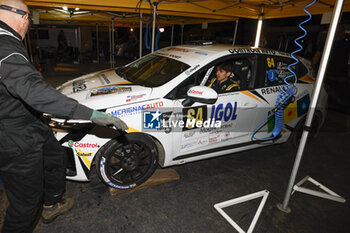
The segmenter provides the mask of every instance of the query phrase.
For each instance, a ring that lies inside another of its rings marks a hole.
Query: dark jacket
[[[215,77],[211,79],[208,87],[209,87],[213,88],[216,92],[221,93],[230,92],[235,91],[240,89],[240,85],[239,87],[240,81],[235,81],[230,78],[229,78],[225,81],[220,84],[219,83]]]
[[[92,113],[92,109],[78,103],[77,101],[67,97],[57,91],[49,85],[45,83],[41,75],[29,61],[28,55],[19,34],[6,24],[0,20],[0,122],[17,122],[22,123],[31,122],[39,117],[43,113],[49,113],[60,117],[67,118],[84,119],[89,120]]]

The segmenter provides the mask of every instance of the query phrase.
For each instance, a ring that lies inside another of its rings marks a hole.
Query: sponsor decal
[[[138,94],[140,95],[135,95],[127,96],[126,102],[128,102],[136,100],[143,98],[146,94]]]
[[[188,93],[189,94],[194,94],[203,95],[203,92],[201,91],[195,90],[191,89],[193,90],[189,90]]]
[[[74,93],[85,90],[87,88],[86,83],[86,81],[84,80],[80,80],[78,81],[73,81],[73,88],[72,86],[73,90],[72,88],[73,93]]]
[[[186,122],[193,122],[196,124],[186,124],[186,127],[183,128],[184,131],[193,129],[198,128],[202,128],[197,126],[197,121],[200,125],[199,121],[200,122],[204,123],[203,122],[207,121],[207,106],[206,105],[194,107],[188,108],[184,108],[183,111],[183,121]]]
[[[104,87],[96,89],[91,91],[91,96],[96,96],[100,95],[113,94],[118,93],[131,92],[131,87],[122,87],[111,86],[107,87]]]
[[[221,139],[222,142],[227,141],[231,139],[233,139],[233,135],[232,137],[230,132],[224,132],[223,135],[223,139]]]
[[[77,151],[76,156],[93,156],[93,153],[79,152],[78,153]]]
[[[277,74],[279,79],[282,79],[290,75],[293,75],[291,72],[283,70],[277,70]]]
[[[310,102],[310,98],[309,94],[308,94],[303,97],[295,102],[292,103],[286,107],[283,113],[284,121],[283,123],[286,124],[290,122],[307,113]],[[274,116],[271,116],[268,121],[268,132],[270,132],[273,130],[274,126],[274,120],[275,120]]]
[[[184,151],[191,150],[205,146],[207,146],[209,143],[209,139],[206,137],[200,137],[202,138],[197,138],[190,141],[189,142],[187,141],[183,144],[181,145],[180,150],[180,151]]]
[[[208,54],[204,52],[195,51],[197,52],[194,53],[207,56]]]
[[[288,68],[288,64],[283,62],[277,62],[277,67],[278,69],[282,69],[287,70]]]
[[[181,150],[188,149],[194,147],[197,143],[197,141],[194,141],[181,145]]]
[[[111,111],[111,114],[116,117],[122,117],[130,115],[138,114],[139,113],[143,110],[151,109],[161,107],[165,106],[164,105],[163,101],[157,101],[159,102],[155,102],[141,105],[137,106],[120,109]]]
[[[268,58],[266,59],[267,63],[267,66],[270,68],[274,68],[275,67],[275,63],[273,58]]]
[[[211,116],[210,118],[215,120],[216,121],[222,121],[226,122],[236,120],[237,118],[237,102],[234,102],[232,105],[229,101],[224,107],[224,104],[214,105],[212,107]]]
[[[187,49],[175,48],[169,48],[168,51],[172,50],[173,51],[185,52],[189,52],[191,51]]]
[[[190,132],[186,132],[183,134],[184,138],[189,138],[194,136],[196,132],[194,131],[188,131]]]
[[[269,87],[261,89],[261,94],[263,95],[270,94],[279,93],[281,91],[281,87],[280,86],[277,86],[273,87]]]
[[[270,69],[266,72],[268,80],[271,82],[273,82],[277,80],[278,79],[282,79],[288,76],[293,75],[288,69],[289,64],[284,62],[278,62],[276,63],[277,65],[275,66],[275,62],[273,58],[267,58],[267,65]],[[296,66],[291,66],[290,69],[295,72]]]
[[[94,144],[89,143],[85,143],[75,142],[70,140],[68,143],[68,146],[71,148],[75,147],[78,148],[97,148],[100,146],[96,143],[92,143]]]
[[[234,54],[245,53],[249,53],[264,54],[268,54],[272,55],[279,54],[284,54],[282,53],[276,53],[276,51],[270,50],[253,49],[247,48],[238,48],[236,49],[230,49],[229,52]]]
[[[310,97],[308,94],[306,95],[302,98],[297,101],[297,112],[298,116],[300,116],[307,113],[310,103]]]
[[[155,53],[162,56],[164,56],[176,59],[180,59],[181,57],[181,56],[170,54],[169,54],[158,52]]]
[[[100,163],[100,167],[101,175],[104,181],[109,185],[115,188],[120,189],[129,189],[135,187],[136,185],[135,183],[133,184],[123,186],[121,185],[114,184],[114,183],[110,181],[105,172],[105,159],[106,158],[102,157]]]
[[[212,137],[209,137],[209,144],[217,143],[221,141],[220,136],[219,134]]]
[[[185,71],[185,74],[188,75],[192,73],[194,71],[200,67],[200,65],[196,65],[196,66]]]
[[[275,71],[273,70],[275,69],[269,69],[267,75],[269,81],[271,82],[275,82],[277,77],[277,75]]]

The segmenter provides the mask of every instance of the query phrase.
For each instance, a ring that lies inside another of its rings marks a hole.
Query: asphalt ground
[[[306,148],[296,180],[298,181],[308,175],[348,200],[346,203],[340,203],[296,192],[292,197],[290,203],[291,213],[287,214],[277,209],[275,205],[282,203],[296,154],[296,150],[287,143],[220,157],[173,167],[180,176],[180,180],[167,183],[115,196],[111,196],[106,186],[101,183],[95,172],[90,183],[67,182],[67,195],[75,198],[75,206],[70,212],[57,218],[53,223],[46,225],[41,222],[37,225],[35,232],[40,233],[53,232],[119,232],[123,233],[154,232],[174,233],[185,232],[213,232],[217,233],[236,232],[233,228],[214,208],[214,204],[267,189],[270,193],[254,231],[264,233],[350,233],[350,207],[349,203],[350,189],[348,182],[350,175],[350,159],[349,155],[350,145],[349,117],[347,117],[347,130],[339,128],[339,122],[345,123],[344,119],[345,115],[341,113],[330,111],[326,123],[317,138]],[[226,213],[246,232],[262,198],[225,208]],[[310,188],[319,189],[310,185],[304,185]]]
[[[291,198],[289,206],[293,212],[287,214],[277,209],[275,205],[282,203],[292,169],[297,149],[286,143],[214,158],[173,167],[180,176],[180,180],[167,183],[115,196],[111,196],[107,187],[100,182],[94,171],[91,182],[83,183],[67,181],[67,196],[75,198],[75,207],[65,215],[59,216],[52,224],[45,224],[40,221],[34,232],[40,233],[81,232],[87,233],[104,232],[119,232],[123,233],[154,232],[174,233],[183,232],[216,232],[220,233],[237,232],[214,208],[214,204],[267,189],[270,193],[255,228],[254,232],[289,233],[350,233],[350,207],[349,203],[350,193],[350,187],[347,183],[350,177],[350,116],[340,112],[329,109],[325,124],[316,138],[306,147],[296,181],[309,176],[345,198],[348,202],[340,203],[297,192]],[[225,212],[246,232],[262,198],[225,208]],[[3,219],[6,202],[3,188],[0,184],[0,212],[0,225]],[[319,189],[310,185],[304,185],[310,188]],[[59,81],[69,76],[62,76]]]

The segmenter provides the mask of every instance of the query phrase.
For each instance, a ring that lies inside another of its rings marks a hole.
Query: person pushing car
[[[26,5],[22,0],[0,0],[0,177],[2,178],[9,202],[9,206],[7,210],[2,232],[32,232],[42,209],[42,218],[44,223],[51,222],[58,216],[66,212],[73,207],[73,198],[64,198],[65,186],[65,152],[55,137],[50,127],[40,120],[42,113],[47,113],[64,118],[90,120],[96,124],[104,126],[112,125],[121,130],[127,130],[127,126],[123,121],[111,115],[92,109],[80,104],[75,100],[66,97],[44,82],[40,74],[29,61],[27,52],[22,42],[31,23],[30,14]]]

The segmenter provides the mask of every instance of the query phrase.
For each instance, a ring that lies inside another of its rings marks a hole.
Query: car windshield
[[[133,83],[134,84],[149,87],[157,87],[162,85],[166,83],[174,78],[190,67],[190,66],[186,64],[176,60],[166,57],[155,55],[149,55],[128,65],[124,67],[118,67],[115,71],[119,76]]]

